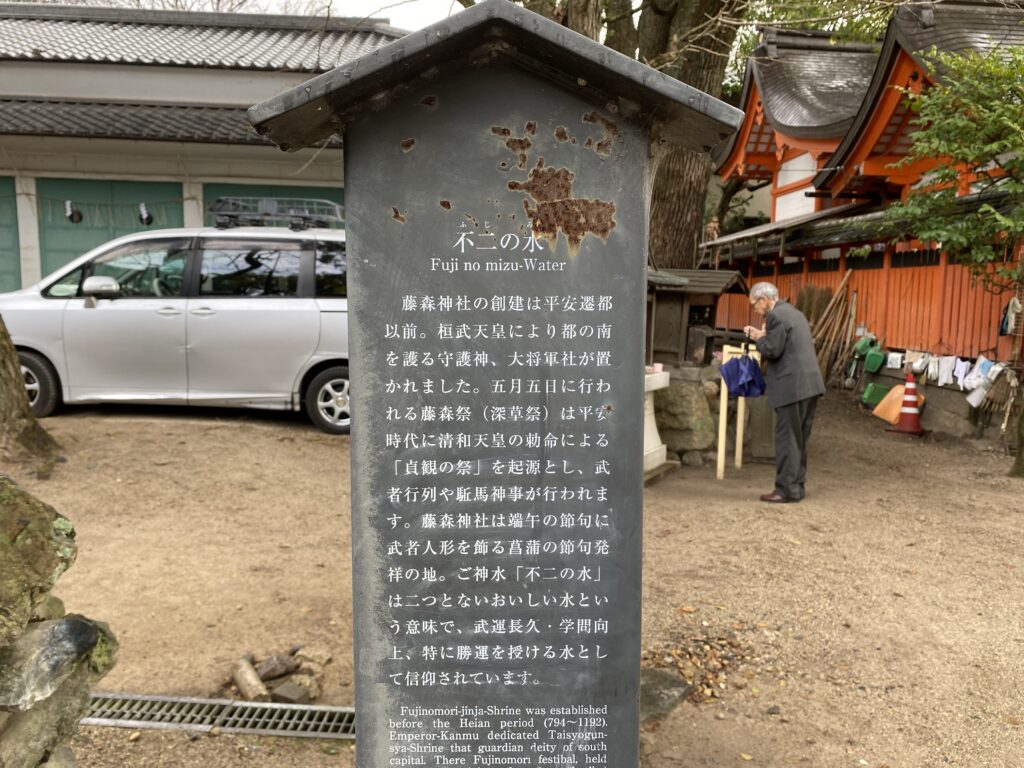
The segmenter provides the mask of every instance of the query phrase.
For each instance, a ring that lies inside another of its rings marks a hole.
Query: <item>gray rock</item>
[[[271,693],[272,701],[281,703],[300,704],[306,704],[311,701],[310,692],[307,688],[289,680],[273,688]]]
[[[640,717],[642,723],[663,719],[689,696],[693,689],[693,685],[689,684],[678,675],[661,669],[646,668],[641,670]]]
[[[699,382],[701,378],[701,367],[690,363],[671,369],[670,374],[670,379],[672,383],[683,382]]]
[[[316,675],[311,673],[296,673],[290,678],[292,682],[304,688],[308,691],[310,700],[315,700],[319,698],[321,694],[321,688]]]
[[[774,427],[775,421],[774,412],[768,404],[766,397],[747,399],[749,420],[746,425],[745,440],[748,449],[749,457],[757,459],[774,459]]]
[[[77,551],[74,540],[74,531],[70,522],[52,508],[22,490],[8,477],[0,476],[0,607],[0,647],[8,645],[19,635],[46,599],[59,576],[74,562]]]
[[[44,621],[58,619],[64,617],[66,613],[65,607],[63,601],[51,594],[37,607],[32,618],[33,621]]]
[[[674,382],[665,388],[655,391],[655,412],[660,434],[668,449],[680,454],[690,451],[707,449],[714,443],[716,426],[711,414],[702,383]]]
[[[31,624],[15,642],[0,651],[0,709],[11,711],[23,711],[48,698],[69,677],[82,667],[99,675],[104,674],[113,666],[117,643],[107,627],[73,614],[62,619]]]
[[[0,743],[0,764],[6,768],[36,768],[49,753],[54,752],[76,732],[79,720],[87,713],[92,680],[88,665],[79,665],[52,695],[29,710],[12,714]]]
[[[290,655],[285,655],[277,654],[266,659],[258,663],[255,668],[257,673],[261,680],[265,681],[279,678],[289,674],[298,669],[300,664],[299,660]]]
[[[703,390],[709,404],[709,409],[714,413],[718,412],[720,405],[720,381],[709,380],[702,383]]]
[[[331,653],[326,648],[318,647],[303,647],[295,653],[295,658],[302,662],[312,662],[321,666],[321,668],[327,665],[331,661],[332,657]]]
[[[684,452],[681,456],[681,461],[684,465],[692,467],[699,467],[703,466],[703,451],[695,450]]]
[[[78,768],[78,762],[74,754],[70,748],[65,745],[57,748],[51,753],[45,763],[42,764],[41,768]]]

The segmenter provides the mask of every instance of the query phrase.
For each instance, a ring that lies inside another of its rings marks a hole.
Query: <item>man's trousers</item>
[[[791,500],[802,500],[805,494],[807,455],[807,446],[810,436],[817,404],[818,395],[786,405],[775,409],[776,421],[774,439],[776,471],[775,492]]]

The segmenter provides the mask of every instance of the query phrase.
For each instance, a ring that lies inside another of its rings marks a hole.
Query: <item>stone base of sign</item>
[[[644,472],[644,486],[649,485],[659,480],[675,471],[681,466],[681,462],[673,460],[668,460],[656,468]]]

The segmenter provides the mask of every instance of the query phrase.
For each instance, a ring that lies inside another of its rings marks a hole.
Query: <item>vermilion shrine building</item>
[[[967,272],[940,250],[925,248],[915,241],[895,244],[875,239],[872,226],[888,203],[901,198],[935,163],[894,167],[908,152],[913,127],[900,88],[927,88],[935,81],[922,56],[932,47],[954,52],[1024,45],[1024,5],[954,0],[941,3],[899,6],[880,45],[833,42],[826,33],[764,29],[761,42],[748,61],[740,106],[746,111],[745,121],[721,157],[719,177],[771,181],[771,222],[704,243],[704,261],[741,271],[750,284],[769,279],[792,301],[805,285],[836,287],[850,268],[849,290],[858,292],[857,326],[876,335],[885,347],[971,357],[981,354],[1006,361],[1021,348],[1022,321],[1018,320],[1010,335],[998,335],[1002,312],[1012,294],[995,294],[970,284]],[[716,326],[736,330],[752,320],[745,296],[724,296],[718,305]],[[871,248],[868,256],[848,256],[851,249]]]

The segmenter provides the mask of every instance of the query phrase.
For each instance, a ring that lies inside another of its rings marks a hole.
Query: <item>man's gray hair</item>
[[[750,300],[753,301],[764,298],[770,301],[777,300],[779,296],[778,288],[773,284],[769,282],[759,282],[752,286],[749,293]]]

